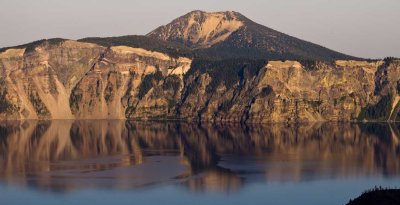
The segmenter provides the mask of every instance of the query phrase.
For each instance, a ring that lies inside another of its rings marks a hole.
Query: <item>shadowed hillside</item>
[[[375,190],[368,191],[362,194],[362,195],[355,199],[350,201],[347,205],[399,205],[400,203],[400,189],[373,189]]]

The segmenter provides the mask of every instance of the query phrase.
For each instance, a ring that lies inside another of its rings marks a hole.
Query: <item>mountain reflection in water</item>
[[[62,192],[86,188],[107,188],[128,189],[153,186],[166,183],[175,183],[192,191],[230,192],[239,190],[246,184],[257,182],[288,182],[308,180],[351,178],[370,176],[396,177],[400,175],[400,159],[399,126],[392,124],[332,124],[328,123],[318,124],[294,125],[279,124],[246,126],[242,125],[200,125],[185,123],[138,122],[120,121],[26,121],[22,122],[0,122],[0,182],[9,185],[27,186],[35,189]]]

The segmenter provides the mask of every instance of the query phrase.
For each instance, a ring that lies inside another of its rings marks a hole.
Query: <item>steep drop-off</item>
[[[348,60],[326,61],[278,61],[234,59],[230,60],[211,60],[191,59],[183,57],[173,57],[164,53],[125,46],[102,46],[92,43],[87,43],[68,40],[51,40],[39,42],[33,46],[6,49],[0,53],[0,119],[135,119],[139,120],[158,119],[176,119],[197,121],[262,123],[271,122],[338,121],[364,120],[375,121],[399,121],[400,60],[390,58],[379,61],[354,61]]]
[[[0,53],[0,99],[1,103],[0,112],[1,119],[70,119],[74,118],[85,119],[119,119],[136,116],[145,117],[147,112],[153,114],[166,115],[173,106],[172,102],[179,98],[179,89],[174,90],[175,87],[184,87],[180,84],[183,74],[190,68],[191,60],[186,58],[173,58],[165,54],[149,51],[143,49],[120,46],[112,47],[104,47],[94,44],[66,40],[53,44],[49,41],[44,41],[27,53],[26,48],[10,49]],[[150,106],[159,108],[146,111]]]

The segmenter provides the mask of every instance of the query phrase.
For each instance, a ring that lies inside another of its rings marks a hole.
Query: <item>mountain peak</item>
[[[167,41],[173,41],[181,43],[193,48],[206,48],[223,41],[233,33],[244,25],[244,23],[241,19],[241,14],[233,11],[217,12],[208,12],[196,10],[174,20],[169,24],[158,28],[146,35]]]
[[[190,12],[183,16],[194,14],[201,15],[210,15],[214,14],[231,15],[242,15],[238,12],[234,11],[219,11],[211,12],[200,10],[194,10]]]
[[[236,11],[211,12],[207,12],[199,10],[195,10],[184,15],[174,20],[169,24],[162,26],[147,34],[147,36],[161,40],[180,44],[191,49],[200,49],[209,56],[225,58],[249,58],[272,59],[317,59],[324,60],[347,59],[357,59],[354,57],[337,52],[316,44],[296,38],[259,24],[254,22]]]

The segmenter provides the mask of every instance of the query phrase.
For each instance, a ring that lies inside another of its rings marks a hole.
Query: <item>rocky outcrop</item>
[[[244,24],[240,14],[235,12],[217,12],[209,13],[201,11],[193,11],[175,20],[168,25],[162,26],[151,32],[147,36],[153,37],[167,41],[179,42],[194,48],[206,48],[225,40],[227,38],[234,32],[241,28]]]
[[[2,99],[11,105],[0,113],[2,119],[44,119],[48,118],[59,119],[67,119],[74,118],[69,107],[69,98],[71,91],[79,80],[83,78],[93,62],[95,57],[99,55],[104,49],[94,44],[78,43],[71,41],[60,42],[53,44],[49,40],[32,49],[25,48],[23,49],[11,49],[7,50],[0,55],[0,67],[1,73],[2,89],[6,91]],[[16,50],[11,52],[8,50]]]
[[[179,98],[179,88],[183,88],[181,78],[190,67],[191,60],[186,58],[173,58],[165,54],[149,51],[143,49],[120,46],[114,47],[104,47],[94,44],[65,40],[54,44],[50,41],[42,42],[28,52],[23,49],[8,49],[0,54],[0,119],[121,119],[126,117],[137,117],[146,118],[149,113],[163,115],[173,112],[174,101]]]
[[[218,68],[220,64],[222,68],[230,63],[212,64],[203,63],[199,66],[209,66],[211,71],[193,67],[187,79],[183,97],[180,106],[180,115],[185,118],[199,118],[204,121],[235,122],[250,122],[254,123],[277,122],[331,121],[379,120],[384,121],[397,119],[398,111],[397,101],[398,91],[395,89],[398,81],[396,77],[386,77],[399,68],[399,60],[388,60],[368,62],[360,61],[337,61],[333,63],[322,62],[274,61],[267,62],[265,65],[258,63],[251,65],[251,63],[236,64],[226,70]]]
[[[379,61],[274,61],[252,60],[220,60],[216,61],[192,59],[181,57],[172,57],[163,53],[124,46],[103,47],[96,44],[65,40],[55,42],[45,41],[32,48],[15,48],[6,50],[0,53],[0,119],[135,119],[139,120],[158,119],[175,119],[201,121],[261,123],[274,122],[345,121],[367,120],[372,121],[399,121],[400,61],[390,58]]]
[[[92,119],[116,119],[133,118],[137,119],[160,118],[170,117],[174,116],[175,103],[180,99],[180,91],[183,87],[182,79],[184,74],[190,69],[191,60],[186,58],[173,58],[165,54],[149,51],[139,48],[134,48],[122,46],[107,48],[98,58],[84,78],[82,78],[72,91],[70,98],[70,102],[73,113],[77,118]]]

